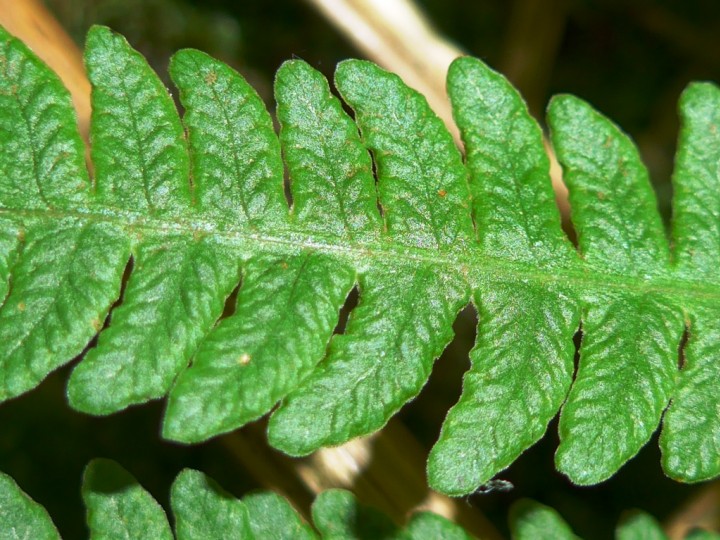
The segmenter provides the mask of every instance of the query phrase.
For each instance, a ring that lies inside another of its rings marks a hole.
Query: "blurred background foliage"
[[[475,0],[417,0],[436,28],[462,48],[509,76],[528,101],[538,119],[552,93],[570,92],[587,100],[626,130],[637,142],[657,188],[660,208],[670,218],[670,178],[677,131],[676,100],[690,80],[720,81],[720,4],[715,0]],[[82,469],[91,457],[113,457],[136,475],[163,504],[167,504],[169,485],[181,467],[195,467],[211,475],[236,495],[294,474],[294,464],[265,445],[260,422],[230,439],[222,437],[190,448],[163,442],[158,435],[163,404],[157,402],[99,420],[71,412],[65,403],[64,388],[69,366],[53,374],[39,389],[0,407],[0,469],[12,475],[29,494],[47,507],[66,539],[85,536],[79,486]],[[197,47],[235,67],[252,83],[272,110],[272,82],[275,70],[286,58],[301,57],[330,77],[337,61],[360,54],[308,3],[297,0],[46,0],[46,5],[80,46],[90,24],[105,24],[125,35],[164,78],[170,54],[182,47]],[[514,490],[472,495],[459,503],[484,514],[501,533],[507,535],[506,516],[511,501],[528,496],[558,509],[581,537],[609,538],[623,508],[643,508],[670,525],[688,514],[700,512],[718,525],[718,485],[688,486],[672,482],[661,474],[656,438],[611,480],[599,486],[578,489],[554,471],[552,460],[557,441],[555,422],[544,439],[499,477],[513,482]],[[467,353],[474,338],[476,318],[468,308],[456,323],[457,336],[438,363],[422,395],[403,410],[399,418],[427,453],[437,436],[444,414],[459,396],[462,372],[468,367]],[[312,495],[291,482],[280,487],[304,510]],[[264,465],[252,465],[262,455]]]

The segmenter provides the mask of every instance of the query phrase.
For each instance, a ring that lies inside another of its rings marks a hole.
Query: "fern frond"
[[[431,486],[454,496],[471,492],[505,468],[540,437],[562,406],[557,467],[578,484],[592,484],[608,478],[649,440],[670,402],[661,439],[666,474],[686,482],[720,475],[719,417],[720,177],[718,173],[720,90],[711,84],[690,85],[681,101],[682,128],[676,168],[672,250],[667,242],[647,173],[633,144],[619,128],[576,97],[556,96],[548,110],[552,141],[565,172],[579,244],[576,251],[561,231],[540,130],[512,85],[477,59],[458,58],[448,73],[449,94],[465,146],[465,160],[422,96],[370,62],[350,60],[338,65],[334,84],[355,115],[351,120],[321,74],[302,61],[286,62],[274,82],[280,137],[258,95],[233,69],[195,50],[179,51],[169,67],[185,110],[181,121],[167,92],[142,57],[108,28],[90,30],[85,58],[93,89],[91,139],[94,179],[89,179],[68,93],[53,74],[26,47],[3,31],[0,37],[0,396],[6,400],[31,389],[53,370],[81,354],[98,331],[98,343],[84,354],[67,383],[69,403],[80,411],[103,415],[168,395],[163,434],[174,441],[197,442],[237,428],[277,408],[269,421],[270,444],[295,456],[377,430],[423,387],[437,358],[453,336],[452,322],[469,301],[479,313],[478,335],[459,403],[450,411],[427,464]],[[355,286],[360,298],[342,334],[334,334],[340,309]],[[575,374],[573,337],[581,325],[583,340]],[[283,166],[289,175],[292,206],[287,205],[283,189]],[[689,336],[680,371],[678,350],[686,328]]]
[[[247,540],[284,539],[293,540],[377,538],[387,540],[424,540],[430,538],[441,538],[449,540],[471,540],[471,536],[459,526],[436,514],[429,512],[416,512],[405,527],[398,527],[386,516],[373,508],[360,504],[350,492],[338,489],[325,491],[316,498],[312,506],[313,528],[302,519],[287,500],[272,492],[252,493],[238,500],[221,488],[215,481],[198,471],[186,469],[179,473],[171,487],[170,504],[174,518],[174,534],[163,509],[129,472],[111,460],[95,459],[88,464],[83,478],[82,492],[90,538],[148,540],[172,539],[183,540],[201,540],[227,538]],[[61,538],[44,508],[25,494],[9,476],[0,472],[0,538]]]
[[[174,535],[164,510],[130,473],[111,460],[94,459],[86,467],[82,485],[82,492],[90,538],[203,540],[213,538],[312,540],[316,539],[335,540],[379,539],[384,540],[470,540],[474,537],[458,525],[432,512],[423,511],[414,513],[403,528],[397,525],[385,515],[374,508],[360,504],[349,491],[330,489],[319,494],[311,506],[312,526],[305,522],[286,499],[272,492],[256,492],[237,499],[200,471],[185,469],[178,474],[170,490],[170,505],[174,519]],[[26,495],[12,478],[0,472],[0,538],[61,538],[45,508]],[[512,505],[508,517],[512,540],[575,540],[579,539],[556,510],[529,499],[520,499]],[[668,538],[654,517],[636,510],[625,513],[615,531],[615,540],[664,540]],[[697,529],[684,536],[688,540],[718,540],[720,534],[707,530]]]

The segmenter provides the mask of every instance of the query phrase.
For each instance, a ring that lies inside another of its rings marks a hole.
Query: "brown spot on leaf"
[[[18,303],[17,306],[18,311],[23,312],[24,312],[26,308],[26,304],[22,301]]]
[[[438,195],[441,197],[445,197],[447,195],[447,191],[443,189],[439,189],[441,190],[438,190]]]
[[[206,74],[205,78],[206,84],[210,85],[214,84],[217,80],[217,74],[215,71],[211,71]]]

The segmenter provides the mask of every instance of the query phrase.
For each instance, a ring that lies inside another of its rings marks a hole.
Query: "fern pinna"
[[[199,540],[229,538],[247,540],[351,540],[363,538],[376,538],[386,540],[424,540],[430,538],[453,540],[473,540],[471,536],[461,527],[436,514],[424,511],[415,513],[404,528],[396,526],[391,519],[375,509],[361,504],[347,491],[335,489],[322,492],[312,504],[313,527],[307,524],[287,500],[271,491],[246,495],[242,500],[236,499],[203,473],[188,469],[182,470],[173,483],[170,495],[170,505],[174,519],[174,534],[164,510],[130,473],[111,460],[97,459],[89,463],[83,476],[82,495],[87,510],[86,519],[91,539],[176,540]],[[60,540],[60,535],[47,511],[19,488],[12,478],[0,472],[0,535],[4,538],[22,538]],[[549,523],[551,532],[569,530],[553,510],[527,500],[512,519],[518,522],[520,533],[514,536],[520,540],[533,538],[521,530]]]
[[[692,84],[682,96],[671,252],[645,169],[631,140],[583,101],[567,95],[553,98],[548,117],[554,147],[564,169],[579,245],[577,251],[564,236],[554,202],[540,129],[509,82],[476,59],[460,57],[450,68],[447,87],[465,146],[466,162],[423,97],[372,63],[352,60],[338,65],[334,86],[356,115],[353,122],[320,74],[302,61],[289,61],[278,70],[275,87],[280,137],[258,95],[234,70],[200,52],[186,49],[175,54],[169,69],[185,111],[181,122],[170,95],[142,57],[110,30],[96,26],[88,35],[85,60],[92,87],[91,177],[69,97],[56,76],[21,43],[3,31],[0,74],[0,393],[5,400],[34,388],[49,372],[80,355],[99,331],[99,337],[72,372],[66,393],[73,408],[100,416],[168,394],[162,435],[171,440],[194,443],[237,428],[277,407],[268,424],[271,445],[297,456],[377,430],[424,386],[435,360],[453,336],[452,322],[469,301],[479,312],[478,336],[460,400],[449,413],[427,464],[432,487],[453,495],[469,493],[501,471],[539,438],[562,405],[557,467],[575,483],[592,485],[609,477],[648,441],[664,414],[661,443],[666,474],[686,482],[720,475],[720,172],[720,91],[711,84]],[[333,334],[341,307],[356,284],[360,298],[342,334]],[[583,338],[575,374],[573,337],[581,325]],[[282,151],[290,181],[291,207],[284,194]],[[678,369],[678,348],[687,330],[683,367]],[[237,299],[223,317],[225,303],[236,288]]]
[[[313,502],[310,513],[314,527],[307,523],[283,497],[271,492],[252,493],[238,500],[224,490],[213,480],[199,471],[185,469],[178,474],[170,490],[170,506],[174,520],[174,534],[164,510],[130,473],[111,460],[95,459],[88,464],[83,475],[82,494],[87,511],[86,519],[91,538],[123,538],[157,540],[204,540],[210,538],[237,538],[245,540],[285,539],[290,540],[348,540],[371,539],[394,540],[472,540],[473,536],[461,527],[436,514],[425,511],[414,513],[403,528],[398,526],[388,517],[377,510],[358,502],[350,492],[338,489],[324,491]],[[0,474],[0,531],[11,533],[8,538],[37,538],[60,540],[60,535],[47,511],[20,489],[11,476]],[[520,499],[512,505],[508,518],[512,540],[579,540],[570,527],[554,509],[528,499]],[[651,515],[639,511],[627,512],[616,528],[615,540],[649,539],[668,540],[662,528]],[[719,540],[720,534],[705,530],[694,530],[684,537],[688,540]]]

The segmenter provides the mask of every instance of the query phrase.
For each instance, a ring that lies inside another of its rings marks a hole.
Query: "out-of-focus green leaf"
[[[573,533],[569,526],[555,510],[549,507],[528,499],[521,499],[511,506],[509,518],[510,527],[513,540],[578,540],[577,536]]]
[[[4,540],[25,539],[55,539],[60,540],[60,536],[46,510],[22,491],[12,478],[0,472],[0,539]]]
[[[667,540],[667,537],[658,522],[651,516],[643,512],[636,511],[629,514],[622,519],[616,530],[616,540]]]
[[[90,539],[96,539],[171,540],[173,536],[164,511],[151,495],[138,484],[134,477],[112,460],[96,459],[87,466],[82,483],[82,494],[87,510],[87,521],[90,531]]]
[[[175,520],[175,532],[177,540],[204,540],[212,538],[251,538],[251,533],[247,510],[244,504],[227,493],[211,479],[197,471],[186,469],[180,473],[173,484],[171,492],[171,503]]]

